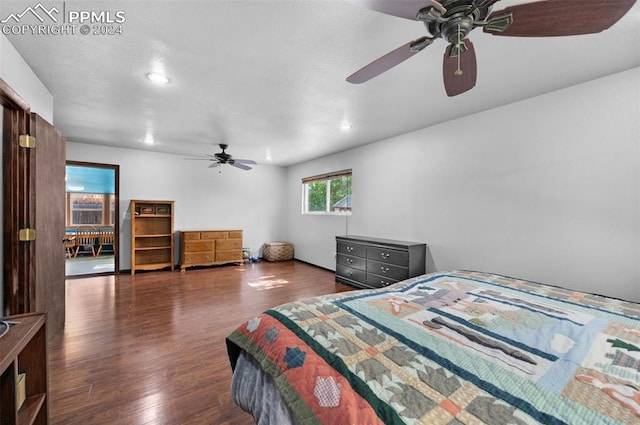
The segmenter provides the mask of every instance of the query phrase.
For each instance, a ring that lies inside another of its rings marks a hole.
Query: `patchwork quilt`
[[[304,300],[280,306],[250,319],[226,338],[232,368],[241,349],[252,356],[272,379],[297,421],[302,424],[430,424],[434,425],[485,424],[640,424],[640,305],[623,301],[491,274],[475,272],[453,272],[424,275],[380,289],[349,292]]]

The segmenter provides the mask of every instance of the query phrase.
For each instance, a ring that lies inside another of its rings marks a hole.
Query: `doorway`
[[[70,161],[66,161],[65,190],[65,276],[68,278],[119,273],[119,219],[119,165]]]

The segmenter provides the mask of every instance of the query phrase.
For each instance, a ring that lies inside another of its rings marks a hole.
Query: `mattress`
[[[376,290],[363,290],[318,297],[282,305],[249,319],[226,337],[227,347],[234,374],[234,401],[254,415],[258,424],[468,424],[640,424],[640,308],[639,304],[488,273],[458,271],[425,275]]]

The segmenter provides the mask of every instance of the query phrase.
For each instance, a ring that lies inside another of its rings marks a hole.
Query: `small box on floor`
[[[293,255],[294,253],[292,244],[288,242],[283,242],[269,242],[264,244],[263,249],[263,258],[268,261],[284,261],[293,259]]]

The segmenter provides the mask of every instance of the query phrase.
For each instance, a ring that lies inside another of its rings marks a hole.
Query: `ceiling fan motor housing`
[[[453,47],[451,50],[451,55],[456,56],[465,52],[467,48],[462,41],[472,30],[478,26],[478,23],[484,21],[490,12],[492,6],[476,6],[475,2],[471,0],[445,0],[440,3],[446,8],[446,12],[439,18],[425,24],[429,32],[434,35],[438,35],[449,42]]]
[[[222,163],[226,163],[230,160],[231,156],[232,155],[225,153],[225,149],[229,148],[227,144],[219,144],[219,147],[223,150],[221,151],[223,152],[214,154],[215,157]]]

